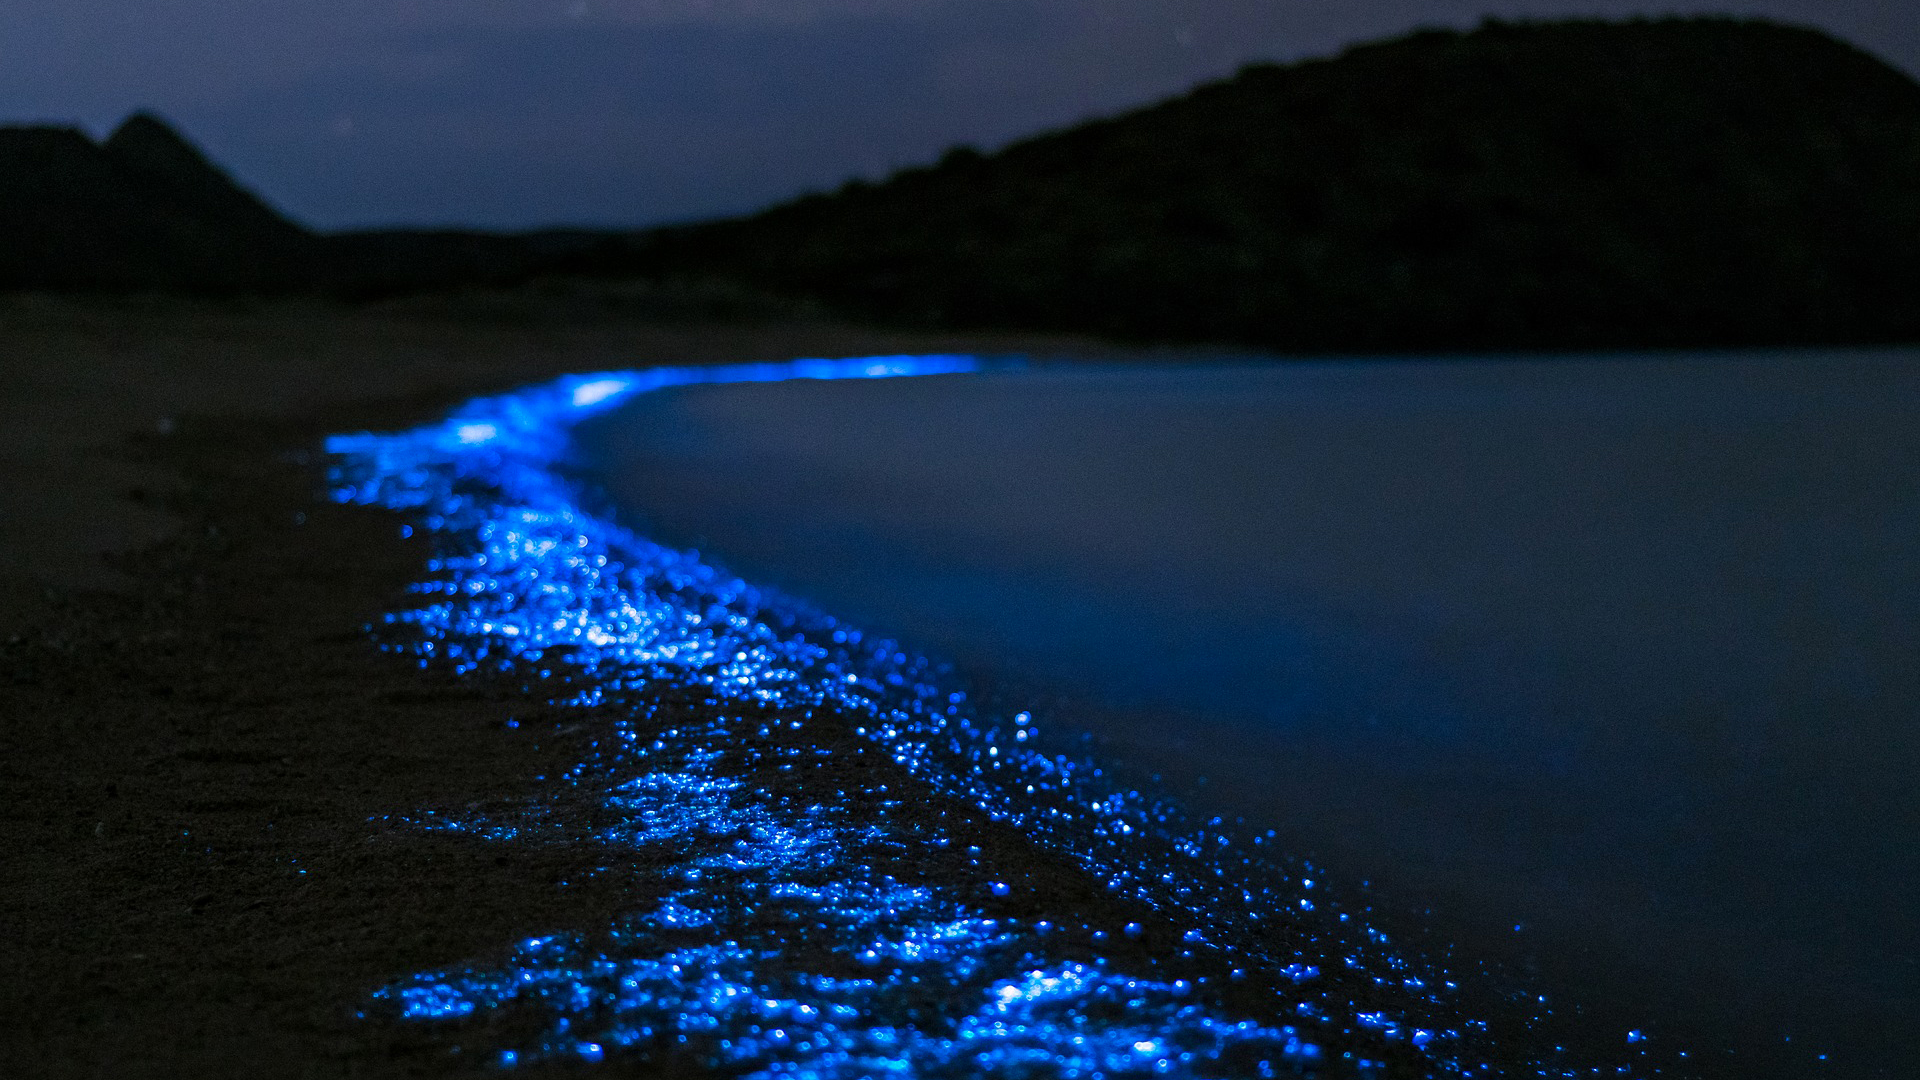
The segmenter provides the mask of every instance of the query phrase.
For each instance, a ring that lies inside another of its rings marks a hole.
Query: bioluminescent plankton
[[[442,422],[399,433],[342,435],[329,441],[335,499],[396,510],[437,544],[410,605],[376,628],[384,647],[466,673],[568,687],[553,704],[590,727],[592,751],[564,774],[529,781],[527,798],[502,812],[399,809],[412,828],[459,831],[496,844],[568,845],[585,874],[617,865],[631,870],[632,901],[606,925],[563,927],[436,970],[397,975],[362,1007],[368,1022],[430,1025],[447,1046],[509,1066],[543,1060],[635,1060],[731,1077],[1646,1076],[1659,1070],[1576,1065],[1528,1033],[1545,1002],[1462,985],[1476,977],[1401,944],[1262,834],[1189,816],[1021,711],[1002,716],[977,707],[958,678],[914,651],[647,539],[596,512],[562,470],[572,424],[640,393],[696,383],[965,375],[985,363],[965,356],[901,356],[704,368],[667,368],[583,376],[467,404]]]

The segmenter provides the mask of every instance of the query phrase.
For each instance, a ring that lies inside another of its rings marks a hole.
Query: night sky
[[[1920,72],[1920,5],[1911,0],[1760,0],[1650,4],[1614,0],[493,0],[8,0],[0,9],[0,122],[75,122],[100,135],[135,107],[164,113],[239,177],[297,218],[324,229],[393,223],[528,227],[552,224],[639,225],[740,212],[804,191],[926,160],[956,142],[990,148],[1027,134],[1151,101],[1258,59],[1298,59],[1422,25],[1470,25],[1487,13],[1510,17],[1695,12],[1747,13],[1822,27],[1912,72]]]

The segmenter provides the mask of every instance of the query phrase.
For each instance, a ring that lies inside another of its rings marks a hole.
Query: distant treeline
[[[1732,19],[1485,24],[1473,32],[1427,31],[1302,64],[1262,65],[1148,108],[1029,139],[989,155],[957,148],[934,165],[792,201],[745,218],[637,232],[310,234],[237,188],[155,119],[138,116],[100,147],[70,130],[0,130],[0,285],[42,288],[301,289],[364,297],[562,276],[712,283],[800,301],[854,318],[906,325],[1066,330],[1152,340],[1238,342],[1289,351],[1437,350],[1920,340],[1920,83],[1817,31]]]

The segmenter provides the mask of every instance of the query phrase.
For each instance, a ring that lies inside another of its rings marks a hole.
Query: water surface
[[[414,1026],[405,1041],[449,1064],[600,1063],[684,1075],[851,1080],[879,1075],[1117,1080],[1124,1077],[1690,1076],[1688,1054],[1664,1035],[1551,1002],[1522,979],[1411,925],[1362,886],[1335,882],[1277,842],[1278,832],[1202,817],[1082,738],[968,692],[966,676],[931,663],[924,653],[658,542],[610,516],[561,467],[579,422],[646,393],[704,384],[922,377],[981,370],[972,357],[894,357],[600,373],[467,402],[442,421],[402,432],[329,438],[332,497],[400,513],[403,535],[425,529],[433,553],[407,596],[373,633],[383,647],[465,676],[532,709],[505,726],[564,749],[573,761],[482,804],[393,808],[375,827],[456,835],[565,867],[552,886],[600,878],[620,899],[578,927],[528,926],[529,936],[370,987],[359,1013],[367,1022]]]
[[[1100,738],[1117,757],[1163,775],[1191,804],[1277,830],[1282,843],[1435,911],[1471,947],[1514,956],[1597,1006],[1639,1009],[1701,1032],[1730,1075],[1788,1075],[1824,1063],[1841,1075],[1887,1075],[1913,1049],[1910,1018],[1920,984],[1920,736],[1920,353],[1884,352],[1034,369],[914,380],[678,388],[643,396],[581,431],[585,465],[636,531],[955,663],[964,678]]]

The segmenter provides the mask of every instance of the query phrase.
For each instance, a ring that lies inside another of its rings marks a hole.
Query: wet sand
[[[401,973],[480,954],[530,933],[603,921],[622,903],[626,882],[571,879],[578,855],[385,828],[373,819],[412,807],[482,805],[520,792],[527,777],[580,757],[579,731],[561,728],[518,688],[431,672],[377,651],[364,631],[415,577],[428,552],[386,513],[334,506],[322,498],[313,447],[329,432],[420,423],[464,398],[573,372],[644,365],[911,351],[1073,350],[1077,342],[894,335],[826,325],[692,326],[270,306],[246,309],[167,301],[95,303],[17,297],[0,304],[0,457],[7,479],[0,517],[0,918],[9,938],[0,993],[0,1074],[8,1076],[323,1076],[481,1073],[423,1033],[354,1020],[366,992]]]

